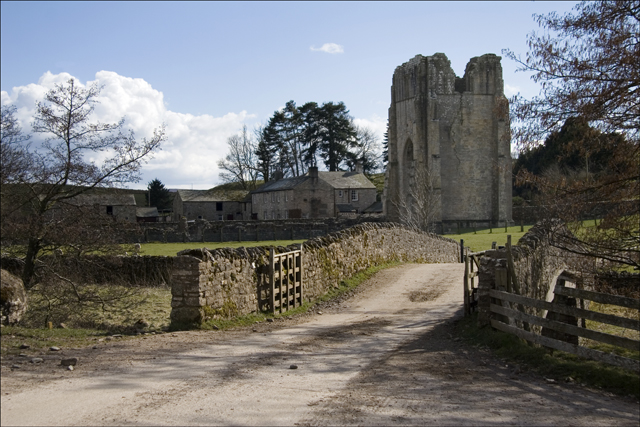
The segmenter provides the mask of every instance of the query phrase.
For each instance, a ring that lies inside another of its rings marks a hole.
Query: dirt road
[[[361,287],[353,298],[321,308],[321,312],[296,319],[256,324],[254,328],[227,332],[184,332],[151,336],[136,340],[102,342],[90,349],[63,350],[64,357],[79,356],[80,362],[73,372],[58,367],[60,356],[48,356],[43,363],[24,366],[21,370],[2,369],[1,425],[329,425],[352,424],[372,425],[405,424],[493,425],[500,424],[551,425],[638,425],[640,416],[637,401],[596,393],[572,384],[548,384],[542,379],[515,372],[483,351],[465,346],[450,336],[452,320],[461,315],[462,264],[407,265],[380,272]]]

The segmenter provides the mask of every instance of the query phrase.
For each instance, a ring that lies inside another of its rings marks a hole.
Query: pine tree
[[[171,208],[172,204],[172,197],[168,189],[166,189],[163,183],[157,178],[149,182],[147,189],[148,190],[147,199],[149,206],[153,206],[158,208],[159,210]]]

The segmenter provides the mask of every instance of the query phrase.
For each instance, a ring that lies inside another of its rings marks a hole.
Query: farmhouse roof
[[[234,201],[243,201],[247,194],[247,191],[239,190],[183,190],[181,189],[176,192],[183,202],[211,202]]]
[[[375,185],[369,181],[365,175],[361,173],[356,172],[336,171],[338,172],[320,171],[317,178],[325,182],[335,189],[376,189]],[[286,178],[275,181],[269,181],[251,193],[261,193],[266,192],[287,190],[292,189],[305,182],[311,179],[308,173],[303,176]]]
[[[363,213],[382,213],[383,211],[383,205],[382,201],[377,201],[365,209],[364,208]]]
[[[158,217],[159,215],[157,207],[137,207],[136,210],[136,217],[143,218],[154,217]]]

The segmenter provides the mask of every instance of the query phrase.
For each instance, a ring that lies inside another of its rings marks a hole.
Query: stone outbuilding
[[[251,193],[251,201],[252,215],[253,219],[266,220],[308,218],[336,218],[342,216],[359,215],[376,202],[376,187],[363,173],[340,171],[335,172],[319,171],[317,167],[311,167],[306,175],[297,177],[286,178],[268,182]]]
[[[416,171],[428,171],[436,197],[435,220],[441,230],[451,228],[460,222],[464,226],[485,226],[512,221],[512,175],[509,125],[509,107],[503,91],[502,69],[499,56],[488,54],[470,59],[462,79],[456,76],[447,57],[442,52],[430,56],[419,55],[395,69],[391,91],[391,105],[389,109],[388,146],[389,159],[385,183],[384,210],[388,220],[397,221],[400,216],[398,199],[409,194]]]
[[[188,220],[222,221],[239,220],[246,220],[251,219],[251,207],[249,202],[245,198],[249,192],[236,190],[227,191],[223,190],[177,190],[173,203],[174,221],[179,221],[183,216]]]
[[[89,194],[85,193],[77,196],[69,200],[69,203],[80,206],[93,206],[102,214],[108,215],[119,221],[136,222],[137,218],[135,198],[133,194],[112,194],[108,193],[100,194]]]
[[[160,217],[157,207],[137,207],[136,212],[137,222],[158,222]]]

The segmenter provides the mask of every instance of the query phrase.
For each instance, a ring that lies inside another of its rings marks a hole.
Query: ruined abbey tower
[[[511,223],[512,185],[508,108],[503,92],[502,70],[499,56],[489,54],[472,58],[467,65],[463,79],[456,76],[447,57],[442,52],[426,57],[419,55],[395,69],[391,91],[391,105],[389,109],[388,151],[389,159],[385,184],[384,211],[390,221],[399,221],[400,215],[398,200],[410,193],[410,186],[415,184],[414,176],[419,168],[428,171],[437,202],[434,208],[434,220],[439,230],[451,230],[458,223],[464,227],[504,224],[505,219]]]

